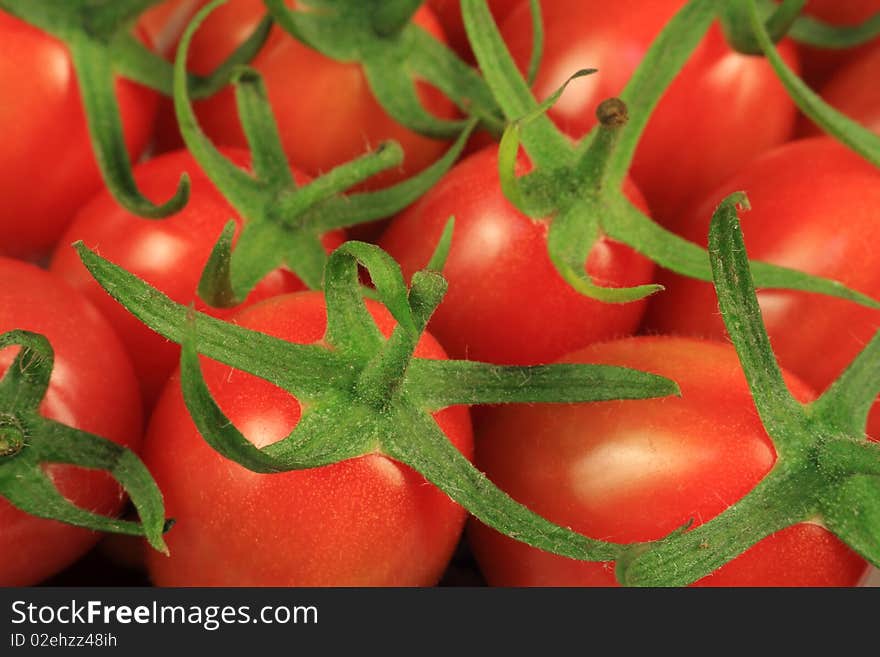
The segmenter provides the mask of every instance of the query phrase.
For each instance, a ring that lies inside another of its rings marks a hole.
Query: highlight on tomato
[[[654,110],[636,152],[631,173],[657,220],[675,231],[679,209],[695,197],[700,197],[754,157],[788,139],[795,126],[796,108],[764,57],[739,54],[728,46],[717,22],[710,30]],[[565,133],[576,139],[584,135],[596,124],[595,111],[601,100],[619,95],[655,38],[678,10],[687,5],[686,0],[547,0],[541,3],[545,35],[543,57],[532,89],[540,101],[553,94],[574,71],[590,66],[599,72],[570,86],[547,113]],[[527,70],[532,50],[532,20],[528,1],[519,4],[501,25],[502,34],[521,71]],[[786,39],[777,46],[788,65],[798,71],[798,58],[795,45]]]
[[[483,415],[477,438],[476,465],[516,499],[550,519],[585,534],[617,542],[633,543],[661,538],[690,523],[696,528],[727,509],[757,485],[773,467],[777,453],[759,418],[735,351],[730,345],[688,338],[658,336],[633,338],[594,345],[569,355],[562,361],[613,364],[641,369],[670,377],[680,383],[681,398],[574,404],[559,408],[542,405],[491,408]],[[819,524],[800,523],[769,536],[695,585],[701,586],[855,586],[866,571],[866,562]],[[474,522],[469,526],[469,541],[490,586],[616,586],[613,563],[583,563],[530,548]],[[815,394],[795,376],[784,376],[791,393],[800,401],[811,401]]]
[[[183,210],[166,219],[156,220],[137,217],[119,206],[107,191],[101,192],[79,211],[62,239],[52,258],[50,269],[87,297],[111,323],[123,342],[134,364],[142,389],[147,410],[151,407],[177,363],[179,348],[147,328],[115,302],[95,281],[84,267],[70,245],[79,239],[102,252],[106,257],[137,274],[179,302],[188,303],[215,316],[229,318],[236,309],[209,307],[197,294],[198,283],[214,246],[228,221],[235,220],[237,232],[241,230],[242,219],[218,190],[187,151],[176,151],[150,160],[134,168],[139,187],[151,198],[163,199],[173,192],[182,172],[189,172],[191,179],[191,198]],[[267,297],[306,288],[296,276],[284,269],[277,269],[261,281],[245,301],[246,305]],[[223,153],[239,166],[248,167],[250,159],[246,151],[227,149]],[[339,234],[331,233],[328,238],[330,248],[342,241]],[[296,174],[301,184],[309,180],[303,174]]]
[[[91,433],[133,450],[139,450],[143,431],[140,392],[132,366],[123,346],[108,323],[88,301],[58,277],[27,263],[0,257],[0,335],[12,331],[29,331],[44,336],[54,353],[54,365],[46,392],[39,405],[40,415],[78,430]],[[0,495],[0,586],[22,586],[36,584],[62,570],[87,552],[101,538],[99,533],[54,520],[37,517],[16,508]],[[106,472],[57,463],[43,465],[51,481],[66,499],[81,508],[105,516],[114,516],[122,509],[125,499],[122,489]],[[3,378],[22,349],[17,346],[0,347],[0,428],[4,429],[2,442],[8,449],[7,432],[17,413],[8,407],[11,382]],[[2,463],[21,457],[29,458],[28,441],[35,443],[39,436],[29,436],[20,454],[4,450]],[[12,476],[10,470],[4,466],[3,476]]]
[[[550,362],[575,349],[595,341],[631,334],[637,327],[645,308],[645,301],[609,305],[581,294],[562,278],[550,258],[547,245],[548,222],[531,219],[514,207],[504,196],[499,178],[497,145],[488,147],[457,164],[432,190],[393,220],[379,243],[400,263],[405,275],[410,276],[426,265],[450,215],[456,218],[450,251],[442,273],[449,281],[449,292],[431,319],[430,329],[454,357],[506,364],[534,364]],[[627,246],[603,236],[593,247],[584,268],[601,286],[626,287],[652,282],[654,263]],[[646,203],[636,186],[627,179],[623,190],[631,202],[647,213]],[[525,173],[530,167],[524,154],[519,161],[519,174]]]
[[[378,453],[322,467],[276,474],[256,474],[215,452],[196,429],[184,403],[177,375],[165,387],[147,432],[145,460],[165,496],[168,513],[178,521],[167,537],[171,556],[150,554],[147,562],[153,583],[168,586],[318,586],[429,586],[437,583],[450,558],[463,528],[466,513],[446,495],[408,467]],[[301,404],[288,393],[259,378],[202,357],[204,377],[219,406],[252,443],[261,448],[286,436],[299,423]],[[272,298],[246,309],[232,320],[239,325],[303,345],[322,340],[326,327],[326,307],[322,293],[306,292]],[[442,410],[433,417],[455,447],[470,458],[473,448],[468,409],[459,406]],[[368,301],[369,312],[386,338],[396,323],[383,305]],[[445,352],[427,333],[416,346],[415,357],[445,359]]]

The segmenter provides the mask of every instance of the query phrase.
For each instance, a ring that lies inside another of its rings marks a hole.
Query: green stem
[[[765,29],[754,0],[739,0],[748,4],[750,23],[756,39],[765,55],[794,102],[810,119],[828,133],[876,166],[880,167],[880,136],[855,122],[831,107],[817,94],[810,89],[785,63],[777,51]]]
[[[609,173],[609,166],[618,143],[623,127],[627,124],[629,117],[627,106],[623,101],[617,98],[609,98],[600,103],[596,112],[598,123],[596,128],[588,141],[588,145],[575,166],[575,178],[585,189],[600,190],[607,186],[606,179]]]
[[[721,24],[728,42],[736,51],[750,55],[761,54],[762,50],[755,38],[749,19],[747,4],[741,0],[729,0],[724,6],[721,12]],[[768,2],[763,2],[760,8],[766,31],[774,44],[779,42],[790,30],[798,18],[803,8],[806,4],[806,0],[784,0],[779,4]]]
[[[820,448],[817,458],[818,467],[829,476],[834,477],[850,476],[854,474],[863,475],[880,476],[880,444],[864,440],[855,440],[848,438],[835,438],[827,441]]]
[[[849,49],[870,42],[880,34],[880,11],[858,25],[831,25],[808,16],[802,16],[794,23],[789,34],[793,39],[799,43],[825,49]]]
[[[372,21],[373,27],[378,35],[385,37],[397,34],[410,22],[418,9],[423,4],[424,0],[382,0],[373,12]]]
[[[485,524],[506,535],[541,549],[574,559],[589,561],[614,561],[627,547],[590,538],[551,522],[518,503],[497,487],[468,461],[439,429],[433,419],[422,412],[413,412],[408,409],[395,407],[392,419],[394,429],[383,432],[382,449],[387,455],[413,468]]]
[[[817,489],[815,482],[804,476],[775,476],[771,473],[746,496],[715,518],[691,530],[677,533],[658,543],[633,548],[617,562],[617,577],[621,584],[628,586],[668,587],[688,585],[712,573],[741,554],[761,540],[782,529],[807,520],[816,513],[817,503],[809,491]]]

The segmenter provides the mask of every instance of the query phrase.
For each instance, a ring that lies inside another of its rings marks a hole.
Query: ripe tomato
[[[547,222],[531,220],[511,205],[503,195],[498,177],[497,146],[491,146],[458,163],[430,192],[392,221],[380,243],[400,264],[407,277],[426,265],[450,215],[456,220],[450,253],[443,272],[449,283],[448,293],[430,321],[430,329],[452,356],[504,364],[535,364],[549,362],[572,350],[592,342],[633,333],[645,308],[644,302],[605,304],[578,294],[559,274],[547,254]],[[591,252],[585,269],[602,285],[621,287],[651,282],[654,264],[628,247],[603,237]],[[635,204],[644,209],[645,203],[633,183],[627,182],[626,193]],[[521,172],[529,165],[522,159]]]
[[[427,4],[434,13],[441,24],[451,47],[461,56],[472,62],[473,57],[463,21],[461,10],[461,0],[428,0]],[[488,0],[488,6],[496,22],[500,24],[522,0]]]
[[[635,156],[631,173],[657,219],[675,230],[679,208],[694,197],[700,197],[759,153],[784,142],[791,134],[796,116],[795,107],[765,59],[734,53],[726,43],[720,29],[716,24],[697,48],[652,115]],[[641,61],[652,42],[675,13],[685,4],[685,0],[558,0],[543,3],[546,39],[542,63],[533,89],[540,100],[550,95],[577,69],[594,66],[599,72],[570,86],[548,113],[563,131],[576,138],[585,134],[596,124],[595,111],[600,101],[619,94]],[[502,34],[521,70],[526,70],[531,52],[531,20],[528,3],[520,4],[503,24]],[[779,48],[784,59],[797,70],[798,66],[794,45],[784,41]]]
[[[58,278],[32,265],[0,257],[0,334],[18,328],[43,334],[49,341],[55,353],[55,365],[47,393],[41,405],[41,413],[49,418],[103,437],[133,449],[139,449],[142,429],[141,403],[132,366],[118,338],[93,306]],[[20,586],[34,584],[61,570],[89,550],[101,538],[98,533],[59,522],[36,518],[16,509],[0,497],[0,551],[4,555],[0,565],[0,586]],[[46,467],[61,493],[78,506],[101,514],[112,515],[120,511],[124,500],[121,488],[106,473],[69,466],[51,465]],[[19,348],[0,349],[0,376],[5,374]]]
[[[858,25],[880,11],[880,0],[848,0],[844,2],[837,0],[808,0],[803,13],[835,25]],[[837,67],[846,62],[855,60],[864,55],[866,46],[844,50],[831,50],[802,46],[800,48],[805,80],[815,84],[820,84],[829,78]]]
[[[78,208],[102,187],[102,178],[93,154],[74,70],[66,47],[53,37],[5,13],[0,12],[0,40],[4,47],[0,59],[0,88],[4,89],[0,107],[0,125],[15,127],[5,131],[0,161],[0,192],[4,205],[0,218],[0,255],[39,259],[51,250]],[[117,80],[116,90],[130,157],[136,158],[147,144],[156,110],[157,98],[154,92],[126,80]]]
[[[164,54],[170,53],[185,28],[187,23],[200,7],[207,4],[207,0],[168,0],[152,7],[142,14],[138,22],[142,29],[147,33],[157,52]]]
[[[241,219],[186,151],[178,151],[149,161],[136,167],[135,174],[139,186],[148,197],[159,200],[173,193],[182,171],[189,171],[192,182],[190,201],[184,209],[167,219],[153,220],[136,217],[118,206],[106,191],[97,196],[79,212],[54,254],[50,269],[64,278],[94,303],[108,319],[122,339],[134,363],[142,388],[147,408],[151,408],[163,385],[177,364],[180,349],[143,325],[107,294],[89,274],[70,245],[78,239],[119,265],[134,273],[181,303],[195,302],[196,308],[222,318],[230,317],[237,310],[209,308],[197,297],[196,291],[203,269],[224,226],[232,218],[241,225]],[[286,270],[277,270],[262,281],[244,303],[249,304],[266,297],[304,288],[299,279]],[[225,153],[243,167],[248,164],[248,155],[242,151],[230,150]],[[342,242],[341,233],[331,233],[326,240],[329,249]],[[299,183],[307,179],[298,174]]]
[[[719,201],[733,191],[746,189],[753,209],[743,216],[742,229],[750,257],[840,281],[850,287],[875,297],[880,297],[880,260],[875,245],[880,238],[877,210],[880,205],[880,171],[830,138],[816,138],[789,143],[752,162],[684,216],[683,236],[705,246],[712,212]],[[880,327],[880,312],[827,296],[790,291],[764,290],[757,293],[774,350],[782,365],[801,377],[816,390],[822,390],[836,378]],[[711,285],[662,272],[661,280],[668,288],[652,300],[646,324],[648,330],[720,338],[725,334]],[[868,433],[879,438],[877,418]]]
[[[360,64],[334,61],[310,49],[276,27],[251,65],[263,75],[286,154],[292,163],[311,175],[317,175],[358,156],[386,140],[397,140],[405,151],[403,166],[372,177],[364,188],[386,187],[425,168],[441,156],[449,143],[419,135],[401,126],[389,117],[373,97]],[[232,0],[212,14],[194,36],[187,67],[196,73],[207,73],[224,60],[251,32],[265,12],[262,0]],[[196,112],[202,126],[215,143],[243,147],[247,143],[239,122],[233,90],[228,88],[209,99],[196,103]],[[455,106],[435,88],[419,83],[421,101],[430,112],[441,118],[455,118]],[[444,37],[434,16],[426,7],[416,13],[416,22],[441,41]]]
[[[477,443],[476,463],[494,482],[524,504],[552,520],[590,536],[623,543],[659,539],[693,519],[697,526],[716,516],[747,493],[770,471],[776,459],[775,449],[760,422],[734,349],[726,344],[671,337],[642,337],[590,346],[565,358],[565,362],[601,363],[630,367],[665,375],[680,383],[681,398],[561,405],[528,405],[492,408],[483,416]],[[865,562],[820,525],[804,523],[775,533],[697,584],[715,586],[854,585],[866,570]],[[485,576],[492,585],[585,586],[614,586],[613,564],[579,562],[530,548],[474,522],[468,537]],[[810,389],[790,375],[786,380],[794,395],[803,401],[814,398]]]
[[[876,72],[880,66],[880,42],[872,48],[865,51],[858,57],[853,58],[836,71],[832,78],[821,88],[821,95],[825,101],[846,115],[875,132],[880,133],[880,86],[875,83]],[[819,128],[812,123],[806,122],[803,132],[807,134],[820,134]]]
[[[414,471],[377,453],[323,467],[272,475],[256,474],[217,454],[201,437],[189,416],[175,375],[166,388],[150,424],[144,458],[164,493],[168,513],[178,521],[167,537],[171,556],[148,555],[149,572],[157,585],[197,586],[430,585],[437,582],[455,547],[465,519],[465,511]],[[204,375],[214,397],[233,423],[255,444],[262,447],[287,435],[297,423],[302,409],[296,399],[268,382],[203,358]],[[326,307],[321,293],[308,292],[272,298],[245,310],[233,320],[243,326],[300,344],[321,341],[326,327]],[[467,408],[453,406],[434,415],[441,428],[465,455],[472,458],[472,437]],[[424,335],[415,352],[418,357],[444,359],[446,354],[431,336]],[[385,307],[370,301],[368,307],[386,337],[395,324]]]

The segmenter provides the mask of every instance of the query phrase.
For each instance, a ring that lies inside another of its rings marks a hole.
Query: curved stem
[[[381,447],[387,455],[413,468],[485,524],[534,547],[574,559],[593,561],[613,561],[622,553],[624,546],[592,539],[548,521],[517,502],[496,486],[467,460],[440,430],[435,421],[424,412],[415,412],[401,406],[395,406],[390,419],[392,424],[382,434]]]
[[[709,237],[709,253],[719,305],[727,331],[735,347],[762,422],[776,445],[778,451],[788,446],[794,436],[799,440],[806,422],[803,407],[794,399],[787,388],[764,326],[754,287],[736,210],[738,203],[748,207],[748,201],[743,193],[728,196],[720,205],[713,216]]]
[[[741,0],[731,0],[723,6],[721,13],[721,24],[728,42],[737,51],[748,55],[761,54],[761,48],[755,39],[748,16],[748,6]],[[806,0],[783,0],[780,4],[763,0],[760,9],[767,32],[773,42],[776,43],[785,37],[798,18],[803,8],[806,4]]]
[[[251,176],[236,166],[223,156],[201,128],[191,104],[187,83],[186,64],[189,48],[194,34],[210,14],[226,0],[216,0],[203,7],[194,17],[182,35],[174,65],[174,106],[181,134],[187,146],[210,179],[223,191],[224,195],[240,214],[246,217],[258,216],[263,206],[262,189]]]
[[[849,49],[870,42],[880,34],[880,11],[858,25],[833,25],[825,23],[809,16],[802,16],[795,22],[790,31],[789,36],[799,43],[825,49]]]
[[[85,266],[100,285],[140,321],[164,337],[178,343],[182,343],[191,322],[195,321],[199,352],[211,358],[264,379],[295,394],[299,398],[312,398],[332,382],[348,386],[347,361],[316,345],[298,345],[260,333],[244,329],[198,312],[193,314],[190,308],[174,302],[158,290],[85,247],[80,241],[73,245]],[[284,362],[284,368],[279,370],[279,362]]]
[[[880,331],[878,331],[869,343],[850,364],[844,372],[812,406],[813,412],[837,426],[844,427],[854,436],[864,433],[870,411],[880,393]]]
[[[155,219],[163,218],[176,213],[186,205],[189,195],[189,178],[184,174],[173,197],[162,204],[156,205],[141,193],[134,179],[127,150],[113,82],[112,62],[108,59],[106,47],[80,34],[72,35],[68,44],[74,68],[76,72],[84,108],[97,162],[109,190],[121,205],[138,216]]]
[[[534,113],[538,105],[527,84],[520,74],[501,36],[484,0],[462,0],[462,13],[468,36],[478,62],[489,85],[508,120],[515,120]],[[529,122],[529,129],[522,134],[522,141],[534,165],[551,168],[559,164],[560,155],[571,152],[571,147],[567,139],[553,124],[547,116],[542,113]]]
[[[0,380],[0,399],[3,403],[3,412],[15,412],[38,409],[47,391],[54,366],[54,350],[45,336],[32,332],[20,330],[13,330],[0,335],[0,350],[12,346],[21,346],[20,350]]]
[[[629,168],[638,143],[652,113],[664,93],[709,29],[723,0],[690,0],[670,21],[652,44],[641,63],[620,96],[629,111],[629,120],[609,164],[607,177],[608,185],[616,188],[621,185]]]
[[[624,586],[682,586],[690,584],[712,573],[763,539],[780,530],[808,519],[815,514],[817,503],[809,491],[816,488],[816,483],[801,477],[775,475],[771,473],[742,499],[708,522],[688,531],[679,532],[646,548],[634,547],[617,562],[617,578]]]
[[[756,39],[768,60],[797,106],[816,124],[874,165],[880,167],[880,136],[855,122],[828,105],[799,78],[794,72],[789,69],[778,53],[763,25],[754,0],[740,0],[748,4],[750,23]]]

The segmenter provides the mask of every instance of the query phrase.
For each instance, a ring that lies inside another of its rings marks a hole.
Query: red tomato
[[[53,37],[5,13],[0,12],[0,41],[3,45],[3,54],[0,58],[0,86],[4,91],[0,106],[0,125],[7,126],[0,155],[0,195],[3,199],[3,210],[0,214],[0,254],[26,258],[40,258],[51,250],[78,208],[102,187],[102,179],[94,157],[74,71],[67,48]],[[117,80],[116,90],[130,157],[136,158],[147,144],[156,110],[156,93],[126,80]]]
[[[435,585],[452,554],[465,520],[465,511],[414,471],[378,453],[319,468],[272,475],[256,474],[217,454],[201,437],[188,415],[176,376],[168,384],[152,418],[144,457],[164,493],[168,513],[178,521],[167,537],[171,556],[149,555],[148,564],[154,583],[165,586]],[[263,446],[285,437],[296,426],[302,412],[296,399],[268,382],[203,358],[204,376],[218,404],[254,445]],[[240,325],[297,343],[313,343],[322,339],[326,326],[326,307],[321,293],[310,292],[273,298],[244,311],[235,321]],[[472,437],[468,413],[465,407],[452,407],[434,415],[439,425],[465,455],[472,458]],[[431,336],[424,335],[415,352],[418,357],[444,359],[446,354]],[[385,307],[370,301],[368,307],[386,337],[395,324]]]
[[[55,353],[55,365],[48,390],[40,409],[44,416],[136,449],[140,447],[142,427],[141,403],[132,366],[118,338],[93,306],[58,278],[30,264],[0,257],[0,334],[18,328],[43,334],[49,341]],[[0,497],[0,586],[19,586],[35,584],[61,570],[89,550],[100,538],[100,534],[59,522],[36,518],[16,509]],[[53,480],[64,496],[79,506],[100,514],[115,515],[125,502],[121,488],[106,473],[69,466],[52,465],[47,467]],[[6,372],[19,349],[12,347],[0,351],[0,377]]]
[[[822,87],[821,94],[825,101],[846,115],[875,132],[880,133],[880,85],[876,84],[876,73],[880,65],[880,42],[871,49],[865,51],[858,57],[854,57],[838,70],[826,85]],[[807,134],[820,134],[819,128],[812,123],[806,122],[803,132]]]
[[[880,12],[880,0],[808,0],[804,10],[804,13],[834,25],[856,25],[861,23]],[[831,50],[801,46],[800,50],[803,63],[804,77],[813,84],[820,84],[831,76],[836,68],[845,62],[854,60],[864,55],[866,47],[843,50]]]
[[[406,178],[428,166],[441,156],[449,144],[445,141],[427,138],[402,127],[389,117],[373,97],[360,64],[334,61],[303,45],[276,27],[265,46],[250,64],[263,75],[286,154],[292,163],[311,175],[317,175],[361,155],[385,140],[397,140],[406,154],[403,166],[373,177],[364,188],[384,187]],[[207,73],[224,60],[252,31],[265,12],[262,0],[232,0],[212,14],[195,35],[187,67],[198,73]],[[233,90],[228,88],[209,99],[196,103],[196,111],[203,128],[216,143],[244,147],[247,143],[239,122]],[[421,101],[430,112],[441,118],[455,118],[455,106],[436,89],[419,83]],[[442,42],[444,38],[435,17],[426,7],[416,14],[416,22]]]
[[[547,252],[548,222],[530,220],[511,205],[503,195],[498,177],[497,147],[493,146],[474,154],[455,166],[430,192],[394,220],[379,243],[399,262],[408,278],[427,263],[449,217],[454,214],[456,220],[451,249],[444,271],[450,288],[431,320],[430,329],[452,356],[505,364],[535,364],[549,362],[572,350],[593,342],[632,333],[639,323],[645,303],[604,304],[579,294],[558,274]],[[602,285],[620,287],[648,283],[652,280],[653,263],[628,247],[603,237],[590,253],[585,270]],[[627,196],[643,210],[645,203],[634,185],[627,181]],[[521,173],[528,167],[523,158]]]
[[[179,151],[149,161],[137,167],[135,173],[139,186],[148,197],[158,200],[173,193],[182,171],[189,171],[192,181],[190,201],[182,211],[164,220],[142,219],[119,207],[105,190],[80,211],[55,252],[50,267],[90,299],[109,320],[123,340],[134,363],[142,388],[147,408],[151,408],[158,394],[177,364],[180,349],[143,325],[107,294],[90,275],[70,245],[80,239],[107,258],[147,281],[180,303],[195,302],[196,308],[222,318],[230,317],[237,310],[209,308],[197,297],[196,291],[201,275],[212,249],[224,226],[231,218],[241,225],[241,219],[221,195],[188,152]],[[245,305],[267,297],[304,288],[299,279],[286,270],[277,270],[262,281],[249,296]],[[248,156],[245,152],[231,150],[225,153],[241,166],[247,166]],[[328,235],[327,246],[332,249],[342,241],[341,232]],[[308,180],[298,173],[300,184]]]
[[[142,14],[138,22],[141,27],[149,36],[158,53],[167,54],[172,52],[187,23],[192,17],[203,5],[207,4],[207,0],[168,0],[152,7]]]
[[[441,24],[451,47],[461,56],[472,62],[473,57],[463,21],[461,9],[461,0],[428,0],[427,4],[434,13]],[[522,0],[488,0],[488,6],[496,22],[500,24]]]
[[[675,230],[679,208],[691,199],[700,197],[756,155],[789,139],[796,117],[796,109],[764,58],[736,54],[726,43],[719,27],[713,26],[653,113],[633,161],[632,174],[657,219]],[[571,85],[548,113],[563,131],[576,138],[585,134],[596,124],[595,109],[602,100],[620,94],[656,36],[677,11],[685,4],[685,0],[558,0],[543,3],[546,38],[542,64],[533,89],[540,100],[550,95],[577,69],[594,66],[599,72]],[[522,4],[506,19],[501,32],[520,68],[526,70],[531,51],[531,20],[527,2]],[[784,59],[797,70],[798,66],[794,45],[784,41],[779,48]]]
[[[635,368],[670,377],[681,385],[682,398],[561,405],[527,405],[493,408],[484,415],[477,443],[476,465],[517,500],[550,519],[590,536],[621,543],[659,539],[693,519],[697,526],[716,516],[751,490],[773,468],[776,452],[758,417],[734,349],[726,344],[672,337],[640,338],[594,345],[564,358],[565,362],[610,364]],[[804,523],[775,533],[711,575],[699,580],[698,585],[727,586],[855,585],[867,568],[865,562],[820,525]],[[470,542],[489,584],[511,586],[614,586],[613,564],[579,562],[531,548],[474,522],[470,528]],[[799,400],[811,400],[814,394],[802,383],[789,375],[786,382]]]
[[[880,297],[880,257],[875,246],[880,237],[877,209],[880,205],[880,171],[828,137],[792,142],[752,162],[684,216],[683,233],[689,240],[706,245],[711,214],[721,198],[738,189],[747,191],[753,210],[743,215],[743,233],[750,257],[836,280],[876,298]],[[767,329],[779,362],[819,391],[830,385],[880,327],[880,313],[856,304],[820,295],[788,291],[768,290],[757,293]],[[649,330],[721,338],[725,332],[711,285],[664,272],[661,280],[668,288],[652,300],[646,325]],[[880,438],[880,425],[875,421],[869,433]]]

